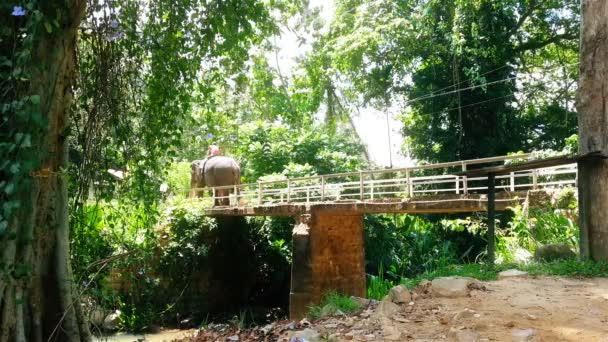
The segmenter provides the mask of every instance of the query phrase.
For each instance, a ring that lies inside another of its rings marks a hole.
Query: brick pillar
[[[290,318],[297,319],[304,317],[308,310],[308,306],[313,303],[318,303],[325,293],[332,290],[345,295],[351,295],[362,297],[366,297],[363,232],[363,215],[350,215],[327,213],[312,213],[300,216],[293,232],[293,256],[290,301]]]

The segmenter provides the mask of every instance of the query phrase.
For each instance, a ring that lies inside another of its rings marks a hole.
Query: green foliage
[[[336,102],[358,105],[373,105],[387,110],[394,103],[402,103],[405,143],[404,148],[420,160],[443,161],[504,154],[515,149],[529,149],[533,147],[554,148],[575,132],[576,118],[572,109],[574,88],[572,82],[577,76],[578,44],[578,0],[545,1],[541,4],[529,1],[495,0],[463,1],[378,1],[344,0],[336,2],[336,15],[328,33],[319,39],[305,66],[316,96],[324,100],[330,110]],[[536,72],[556,81],[552,83],[535,79]]]
[[[360,309],[359,303],[351,297],[340,295],[335,292],[327,292],[322,299],[320,305],[315,305],[311,306],[308,316],[311,320],[316,320],[323,317],[335,315],[339,312],[346,314],[351,314]]]
[[[385,273],[381,263],[380,264],[377,275],[369,275],[367,281],[367,298],[378,300],[382,300],[388,293],[391,288],[395,286],[395,283],[391,280],[385,279],[384,275]]]
[[[423,272],[428,272],[436,268],[450,264],[460,259],[469,260],[479,254],[481,247],[484,243],[477,229],[465,230],[459,225],[433,222],[416,216],[408,215],[367,215],[365,220],[366,268],[369,274],[375,272],[380,268],[380,264],[389,265],[385,273],[395,281],[404,276],[410,277]],[[477,222],[471,226],[478,226]]]
[[[578,235],[579,229],[571,216],[564,215],[563,211],[547,209],[532,209],[528,213],[524,212],[521,206],[511,208],[513,216],[504,229],[497,230],[497,261],[506,263],[518,261],[521,262],[528,260],[539,245],[548,244],[565,244],[578,251],[578,246],[579,240]]]
[[[572,259],[572,260],[518,264],[511,263],[495,265],[475,264],[451,265],[437,269],[431,272],[423,274],[407,282],[408,288],[413,288],[423,279],[431,280],[438,277],[451,276],[462,276],[475,278],[481,280],[496,280],[499,272],[509,269],[517,269],[527,272],[532,276],[557,276],[582,278],[603,277],[608,277],[608,263],[604,262],[580,261]]]
[[[191,162],[174,162],[167,167],[166,176],[166,181],[169,186],[170,191],[174,192],[178,195],[187,196],[188,192],[190,188],[191,174]]]
[[[273,174],[281,174],[289,177],[317,174],[323,174],[344,172],[356,170],[363,167],[363,162],[361,158],[363,149],[360,143],[350,137],[330,134],[318,126],[296,128],[281,124],[272,124],[265,122],[258,121],[240,127],[239,143],[233,151],[235,155],[239,156],[244,182],[252,182],[263,176]]]

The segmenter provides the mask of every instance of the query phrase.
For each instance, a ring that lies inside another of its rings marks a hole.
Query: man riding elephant
[[[199,193],[198,189],[206,187],[214,187],[240,184],[240,168],[237,162],[232,158],[221,155],[221,151],[217,145],[210,145],[207,154],[207,158],[202,160],[196,160],[192,162],[191,183],[191,189],[190,197],[198,197]],[[214,194],[215,198],[214,206],[223,205],[229,205],[229,195],[233,189],[217,189]],[[202,192],[199,197],[202,197]]]

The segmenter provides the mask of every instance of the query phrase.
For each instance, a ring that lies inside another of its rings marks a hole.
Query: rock
[[[294,332],[289,340],[292,342],[296,341],[301,342],[307,341],[311,342],[316,340],[319,338],[320,334],[315,330],[308,328],[305,329],[301,331],[298,331]]]
[[[530,320],[537,320],[537,317],[534,315],[528,313],[528,314],[525,315],[526,318]]]
[[[401,340],[401,336],[402,334],[400,330],[392,324],[392,323],[389,319],[385,318],[382,321],[381,328],[382,332],[382,336],[384,340],[396,341]]]
[[[448,338],[450,341],[467,342],[475,342],[479,341],[479,334],[476,332],[472,330],[461,330],[452,328],[451,330],[450,328],[450,333],[448,334]]]
[[[350,317],[348,317],[344,320],[343,324],[347,327],[351,327],[353,326],[355,322],[354,318]]]
[[[371,334],[368,334],[364,336],[367,341],[371,341],[375,340],[375,335]]]
[[[520,271],[516,269],[511,269],[500,272],[498,275],[498,280],[503,279],[517,277],[525,277],[529,274],[526,272]]]
[[[233,335],[231,336],[230,336],[226,339],[229,341],[230,341],[234,342],[239,341],[239,336],[237,335]]]
[[[576,254],[572,251],[568,245],[564,244],[547,244],[537,248],[534,254],[534,259],[537,261],[551,262],[551,261],[572,259],[576,257]]]
[[[536,334],[536,330],[531,328],[527,329],[514,329],[511,331],[512,341],[517,342],[521,342],[530,341]]]
[[[376,309],[375,314],[376,316],[383,317],[390,317],[394,314],[398,312],[400,308],[397,304],[393,303],[387,295],[380,303]]]
[[[476,314],[477,313],[473,310],[466,308],[465,309],[459,312],[454,315],[453,320],[456,321],[462,320],[469,319],[475,316]]]
[[[483,287],[479,281],[475,279],[466,277],[441,277],[433,280],[431,284],[432,284],[432,292],[433,296],[454,298],[457,297],[464,297],[469,295],[471,289],[482,289]]]
[[[307,327],[311,325],[310,321],[309,321],[305,318],[303,319],[298,323],[302,326],[305,327]]]
[[[296,325],[295,322],[291,322],[287,324],[286,324],[284,328],[286,330],[294,330]]]
[[[351,296],[351,299],[358,303],[361,308],[365,308],[369,305],[371,304],[371,300],[369,299],[353,296]]]
[[[116,330],[119,323],[119,320],[121,312],[120,310],[116,310],[116,311],[106,316],[103,322],[103,329],[109,331],[114,331]]]
[[[394,287],[389,290],[389,296],[392,302],[396,304],[402,304],[411,302],[412,298],[412,297],[408,289],[403,285],[399,285]]]
[[[330,324],[325,324],[325,328],[330,329],[336,329],[338,326],[338,324],[334,323],[328,323]]]
[[[270,323],[261,328],[260,331],[265,335],[269,334],[274,328],[275,327],[275,323]],[[292,322],[291,324],[293,324]],[[290,330],[289,328],[288,330]]]

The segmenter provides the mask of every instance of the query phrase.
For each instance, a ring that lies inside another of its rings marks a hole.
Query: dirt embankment
[[[442,297],[427,285],[426,292],[421,289],[407,303],[395,304],[388,299],[379,303],[371,303],[354,316],[329,317],[313,322],[277,322],[266,327],[243,331],[228,328],[221,331],[211,329],[203,330],[191,341],[292,341],[296,338],[312,341],[318,340],[347,341],[548,341],[608,341],[608,279],[585,279],[581,280],[551,277],[518,277],[482,283],[482,287],[474,286],[464,296]]]

